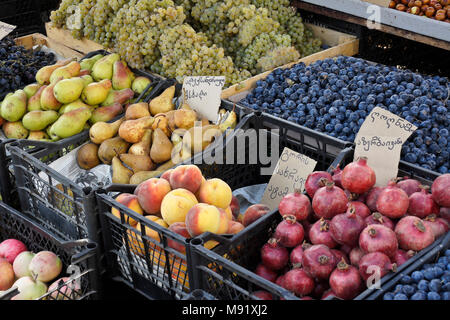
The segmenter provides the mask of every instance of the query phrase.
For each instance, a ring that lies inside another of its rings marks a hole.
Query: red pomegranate
[[[358,267],[360,259],[365,255],[365,252],[361,249],[362,248],[356,247],[352,249],[349,255],[351,264],[356,267]]]
[[[450,207],[450,174],[448,173],[440,176],[434,180],[431,189],[433,198],[438,205],[442,207]]]
[[[399,247],[404,250],[408,250],[419,251],[434,243],[435,237],[431,227],[427,226],[420,218],[413,216],[406,216],[401,219],[396,225],[394,230],[398,239]]]
[[[391,229],[382,225],[368,225],[361,233],[359,239],[359,247],[363,250],[368,253],[373,252],[381,252],[392,258],[395,254],[398,248],[398,243],[395,232]]]
[[[313,224],[309,231],[309,238],[312,244],[323,244],[327,246],[331,249],[337,246],[337,244],[333,239],[329,230],[329,225],[330,221],[322,218]]]
[[[356,297],[360,292],[362,287],[362,283],[360,275],[358,269],[353,266],[349,265],[342,259],[338,264],[336,269],[331,273],[329,281],[330,287],[335,293],[337,297],[346,300],[352,299]]]
[[[423,221],[425,225],[428,225],[431,229],[436,239],[447,232],[449,229],[449,224],[445,219],[439,218],[435,215],[433,214],[428,216],[423,220]]]
[[[450,208],[446,207],[441,207],[439,212],[439,216],[444,219],[448,222],[450,223]]]
[[[330,219],[334,217],[335,215],[346,212],[348,200],[343,190],[335,186],[333,182],[328,181],[325,186],[317,190],[313,198],[312,207],[316,215],[321,218]]]
[[[332,172],[332,180],[335,184],[337,186],[341,188],[343,188],[341,182],[342,175],[342,171],[338,165]]]
[[[332,177],[329,172],[323,171],[315,171],[308,175],[308,176],[305,183],[305,189],[308,195],[312,198],[314,197],[315,192],[319,189],[324,186],[326,181],[332,181]]]
[[[389,218],[384,216],[380,213],[378,212],[374,212],[372,215],[368,216],[365,220],[366,225],[378,224],[383,225],[393,230],[394,230],[394,223]]]
[[[370,211],[373,212],[377,211],[376,202],[380,193],[384,188],[382,187],[377,186],[370,189],[367,194],[365,202]]]
[[[303,260],[304,245],[302,244],[303,245],[299,245],[292,250],[290,254],[290,263],[293,265],[301,265]],[[305,244],[307,248],[310,245],[306,244]]]
[[[391,262],[388,256],[383,253],[379,252],[373,252],[365,255],[360,259],[359,264],[359,271],[362,278],[366,281],[372,276],[379,275],[380,279],[390,271],[396,272],[397,268],[396,264]]]
[[[314,288],[314,281],[309,274],[300,268],[294,268],[286,273],[283,277],[283,279],[281,283],[284,288],[292,292],[298,296],[302,296],[310,294]]]
[[[349,263],[349,261],[346,254],[340,250],[336,249],[331,249],[331,251],[334,255],[336,259],[336,261],[341,261],[343,258],[346,263]]]
[[[261,259],[263,264],[270,269],[276,271],[281,269],[285,267],[289,260],[289,253],[287,249],[279,244],[277,239],[272,238],[261,248]]]
[[[313,277],[319,279],[327,279],[335,267],[337,263],[336,259],[334,255],[328,247],[324,245],[314,245],[307,249],[303,251],[303,266],[305,271],[309,273]]]
[[[412,194],[421,190],[420,188],[420,184],[421,185],[419,181],[414,179],[410,179],[409,177],[404,177],[403,179],[397,182],[397,187],[398,187],[403,190],[407,193],[408,197]]]
[[[439,214],[439,207],[433,199],[432,195],[428,193],[428,187],[421,186],[421,191],[413,193],[409,197],[409,201],[408,214],[416,216],[420,218],[424,218],[432,214]]]
[[[395,254],[392,260],[398,267],[405,263],[408,260],[413,256],[415,255],[415,252],[411,250],[407,251],[406,251],[399,249],[398,249]]]
[[[275,282],[278,276],[277,272],[274,271],[270,269],[263,264],[259,264],[256,268],[255,273],[265,279],[272,282]]]
[[[355,209],[355,213],[359,216],[363,218],[370,216],[371,212],[369,208],[362,202],[358,201],[350,201],[348,204],[348,208],[351,207],[352,207]]]
[[[409,198],[405,191],[397,187],[395,181],[390,181],[387,187],[384,188],[380,193],[377,200],[377,211],[386,216],[390,218],[395,219],[403,217],[406,213],[408,209],[409,203]]]
[[[362,194],[370,190],[374,186],[376,182],[376,178],[374,170],[367,165],[367,157],[360,157],[358,160],[351,163],[346,166],[343,170],[341,180],[342,186],[346,189],[353,193]]]
[[[360,233],[364,229],[365,225],[363,218],[357,215],[355,211],[354,207],[350,206],[347,212],[342,214],[339,214],[333,217],[330,223],[330,229],[331,235],[334,241],[342,245],[345,244],[351,247],[355,247],[357,245]]]
[[[295,216],[287,215],[283,219],[277,226],[275,232],[273,236],[274,238],[278,239],[280,244],[285,247],[290,248],[294,247],[302,243],[304,238],[304,232],[303,228],[301,224],[297,222]]]
[[[278,207],[279,211],[282,216],[291,215],[295,216],[298,221],[306,220],[311,212],[311,204],[309,198],[298,190],[297,189],[294,193],[290,193],[283,197]]]

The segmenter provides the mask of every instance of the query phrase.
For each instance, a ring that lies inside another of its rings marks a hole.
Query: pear
[[[174,111],[174,123],[177,128],[188,129],[192,128],[195,124],[196,119],[197,121],[197,116],[196,112],[192,110],[181,109]]]
[[[112,81],[113,89],[116,90],[120,90],[130,88],[134,79],[134,75],[128,67],[124,61],[116,61],[113,65],[113,72]]]
[[[115,62],[120,60],[120,56],[116,53],[112,53],[100,59],[93,65],[91,74],[94,79],[94,80],[99,81],[104,80],[106,79],[111,80],[113,75],[113,66]]]
[[[111,88],[112,84],[110,80],[102,80],[102,81],[89,84],[83,90],[81,96],[84,102],[90,105],[96,105],[100,104],[105,101]]]
[[[3,124],[2,128],[5,135],[8,139],[26,139],[29,133],[29,132],[23,125],[21,121],[17,121],[15,122],[7,122]]]
[[[70,79],[70,78],[78,76],[80,71],[80,66],[79,62],[75,61],[73,61],[68,64],[58,68],[54,70],[50,77],[50,84],[52,84],[56,83],[61,80],[66,79]]]
[[[21,119],[27,110],[27,95],[23,90],[19,89],[12,94],[6,97],[1,104],[0,109],[1,117],[6,120],[10,122],[15,122]]]
[[[41,103],[40,101],[42,93],[45,89],[48,86],[46,85],[42,85],[39,89],[33,96],[28,99],[27,108],[28,112],[29,111],[41,110]]]
[[[192,108],[185,102],[184,101],[180,108],[181,109],[188,110],[192,110]]]
[[[37,83],[33,83],[24,87],[24,89],[23,89],[26,94],[28,99],[29,99],[36,94],[39,89],[42,85]]]
[[[80,77],[86,76],[90,76],[91,71],[89,70],[80,70],[80,71],[78,75]],[[92,80],[93,82],[93,79]]]
[[[81,71],[82,70],[92,70],[93,65],[99,60],[104,57],[102,54],[98,54],[90,58],[84,59],[80,62]]]
[[[174,117],[176,110],[172,110],[170,111],[165,113],[168,122],[168,126],[171,131],[174,131],[176,128],[175,121]]]
[[[29,112],[24,116],[22,120],[23,126],[27,129],[31,131],[39,131],[44,129],[48,126],[53,123],[58,119],[59,115],[56,111],[51,110],[47,111],[37,110]]]
[[[35,77],[37,82],[42,85],[47,84],[47,86],[50,82],[50,78],[54,70],[55,70],[70,63],[71,62],[70,58],[69,60],[58,61],[58,62],[52,65],[43,67],[37,72]]]
[[[129,181],[129,184],[134,185],[138,185],[142,182],[148,180],[148,179],[156,177],[163,173],[165,171],[140,171],[133,174]]]
[[[89,75],[82,75],[79,77],[83,80],[84,84],[84,88],[85,87],[91,83],[95,82],[94,81],[93,78]]]
[[[135,173],[139,172],[140,171],[148,171],[152,170],[155,166],[155,165],[152,161],[149,155],[135,155],[127,153],[123,153],[125,154],[120,154],[120,156],[119,157],[123,164],[127,166]]]
[[[77,100],[80,96],[84,88],[85,83],[83,79],[79,77],[73,77],[75,78],[66,79],[62,80],[55,84],[54,89],[53,88],[55,98],[60,102],[64,104],[67,104]]]
[[[149,85],[152,83],[150,79],[146,77],[141,76],[137,76],[132,83],[131,89],[136,93],[139,94],[141,94],[147,87]]]
[[[175,163],[171,160],[168,161],[160,165],[155,169],[158,171],[166,171],[175,166]]]
[[[175,107],[174,103],[172,101],[174,97],[175,91],[175,85],[174,85],[164,90],[161,95],[155,98],[149,103],[150,111],[152,115],[155,115],[159,113],[164,113],[174,109]]]
[[[188,130],[179,128],[173,131],[171,136],[171,140],[174,146],[175,146],[183,141],[183,136],[187,131]]]
[[[171,142],[166,135],[161,129],[157,128],[153,134],[153,141],[152,146],[150,152],[150,156],[152,160],[156,163],[161,163],[167,161],[171,159],[171,153],[173,146]]]
[[[97,145],[93,143],[88,143],[79,148],[77,152],[77,162],[80,168],[84,169],[85,170],[89,170],[95,167],[100,164],[100,161],[98,155],[98,149],[99,149],[98,145]]]
[[[168,137],[170,137],[172,132],[169,127],[168,122],[168,118],[167,120],[166,114],[162,113],[163,114],[159,114],[155,115],[154,120],[155,118],[153,125],[152,124],[152,129],[155,130],[156,128],[160,128]]]
[[[76,109],[84,107],[89,108],[92,110],[90,111],[94,111],[95,107],[93,106],[88,105],[79,99],[77,100],[72,102],[68,104],[63,105],[59,110],[59,113],[62,114]]]
[[[129,105],[126,110],[125,116],[126,120],[132,120],[150,116],[150,113],[148,107],[148,103],[144,102],[139,102],[141,103],[137,103]]]
[[[42,111],[43,110],[53,110],[58,111],[62,105],[62,103],[57,100],[54,95],[54,88],[55,84],[49,84],[43,91],[41,95],[40,102]]]
[[[129,184],[130,179],[133,174],[133,171],[125,167],[117,156],[114,156],[112,160],[112,183],[117,184]]]
[[[141,141],[146,131],[144,130],[151,128],[154,121],[154,118],[150,116],[134,120],[127,120],[122,123],[119,129],[119,136],[126,141],[130,143],[136,143]]]
[[[98,154],[100,160],[105,164],[110,164],[114,156],[117,156],[123,153],[126,153],[130,145],[130,144],[118,136],[113,138],[107,139],[102,142],[99,147]]]
[[[122,90],[110,90],[107,97],[104,102],[100,105],[105,106],[110,105],[117,102],[123,104],[124,104],[128,101],[133,98],[134,94],[134,92],[130,89],[124,89]]]
[[[27,139],[29,140],[44,141],[51,141],[49,136],[48,136],[46,132],[42,131],[30,131]]]
[[[57,121],[51,125],[50,130],[50,136],[57,136],[61,138],[66,138],[72,136],[81,132],[85,128],[85,124],[91,116],[91,109],[83,107],[85,108],[79,108],[65,113],[61,115]]]
[[[92,113],[92,115],[90,119],[90,122],[94,124],[101,121],[103,122],[107,122],[114,119],[116,117],[122,113],[123,113],[123,108],[121,104],[119,103],[115,103],[109,106],[104,106],[96,108]]]
[[[122,118],[112,123],[101,122],[97,122],[90,128],[89,133],[90,138],[93,143],[100,144],[104,141],[113,137],[116,135],[120,126],[124,120],[124,118]]]
[[[144,135],[141,140],[140,142],[136,143],[133,144],[128,151],[129,154],[138,155],[148,155],[150,154],[150,150],[152,139],[152,130],[150,129],[146,129]]]
[[[236,127],[237,121],[237,115],[234,111],[230,111],[230,112],[227,117],[219,126],[220,130],[223,132],[224,132],[228,129],[233,129]]]

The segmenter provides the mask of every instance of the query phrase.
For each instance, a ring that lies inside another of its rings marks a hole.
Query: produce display
[[[158,176],[179,162],[191,158],[194,154],[203,150],[229,129],[235,128],[237,121],[237,116],[234,110],[227,112],[224,108],[219,111],[221,118],[216,126],[190,108],[188,104],[184,103],[177,109],[173,101],[175,93],[175,84],[162,91],[160,95],[149,102],[139,102],[128,105],[123,117],[111,123],[100,121],[96,122],[89,130],[90,142],[81,147],[77,153],[77,163],[82,169],[89,170],[102,163],[111,165],[112,177],[112,183],[123,184],[138,184],[147,179]]]
[[[225,1],[213,0],[204,1],[194,0],[165,0],[161,1],[149,0],[62,0],[59,8],[51,13],[50,19],[54,26],[71,30],[75,39],[85,37],[95,41],[121,55],[134,68],[146,68],[165,77],[176,78],[181,82],[185,75],[224,75],[228,85],[239,82],[253,75],[296,60],[320,50],[321,41],[313,36],[312,32],[305,27],[300,16],[287,0],[268,1],[264,0],[229,0]]]
[[[67,300],[70,298],[76,298],[79,294],[80,288],[76,281],[69,281],[69,277],[61,277],[63,266],[62,262],[56,254],[50,251],[42,251],[35,253],[27,250],[26,245],[17,239],[7,239],[0,243],[0,293],[9,289],[15,285],[20,293],[11,298],[11,300],[33,300],[41,298],[48,293],[51,295],[46,299],[63,300]]]
[[[11,91],[14,91],[35,81],[35,75],[39,69],[45,66],[57,62],[53,53],[47,53],[38,49],[34,50],[28,50],[21,46],[16,45],[14,41],[10,36],[0,40],[0,101],[3,100],[7,93]]]
[[[396,272],[397,268],[421,250],[429,246],[437,239],[449,230],[449,218],[448,213],[441,216],[440,211],[447,211],[450,198],[450,174],[445,174],[433,181],[430,192],[416,180],[405,177],[392,180],[387,186],[375,187],[376,177],[374,172],[367,164],[367,158],[360,158],[341,169],[337,168],[332,174],[320,171],[310,173],[305,184],[306,193],[295,192],[284,196],[279,205],[279,212],[283,218],[276,228],[268,241],[262,247],[260,253],[261,261],[254,271],[258,275],[285,288],[303,299],[323,299],[331,295],[343,299],[353,299],[373,283],[369,280],[374,274],[374,267],[378,270],[381,277],[392,271]],[[269,299],[273,298],[269,292],[258,291],[258,296]]]
[[[134,97],[135,93],[140,93],[152,81],[144,77],[136,77],[117,53],[104,56],[99,54],[91,58],[80,61],[64,60],[51,65],[46,65],[37,71],[35,77],[36,82],[28,85],[23,88],[7,94],[0,105],[0,112],[3,132],[7,138],[47,141],[56,141],[73,136],[88,128],[93,124],[101,121],[108,122],[124,112],[124,105]]]
[[[319,60],[307,66],[303,62],[286,69],[276,69],[264,79],[256,82],[256,87],[240,103],[255,110],[259,110],[324,133],[342,140],[353,142],[360,127],[373,108],[380,107],[388,110],[415,125],[417,129],[403,145],[401,154],[403,160],[440,173],[450,173],[450,141],[449,137],[450,117],[449,83],[448,78],[436,76],[425,76],[406,70],[401,70],[396,67],[370,63],[362,59],[351,57],[340,56],[334,59]]]
[[[447,249],[442,256],[439,257],[436,262],[425,263],[420,270],[413,271],[410,275],[406,275],[401,278],[400,283],[396,285],[392,291],[388,292],[383,295],[383,300],[450,300],[450,249]]]
[[[412,14],[422,16],[440,21],[450,22],[450,1],[446,0],[391,0],[389,4],[389,8],[394,8],[397,10],[406,12]]]

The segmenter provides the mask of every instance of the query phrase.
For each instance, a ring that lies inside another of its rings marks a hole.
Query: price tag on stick
[[[218,113],[221,102],[221,97],[222,89],[225,83],[225,76],[189,76],[184,78],[183,87],[183,99],[192,109],[196,111],[202,116],[213,122],[217,121]]]
[[[2,40],[4,38],[13,31],[16,27],[16,26],[5,23],[0,21],[0,40]]]
[[[417,128],[413,124],[382,108],[376,107],[371,112],[366,118],[357,135],[355,141],[355,147],[354,160],[362,156],[368,157],[367,164],[375,171],[376,177],[376,185],[380,186],[385,185],[393,178],[397,177],[399,163],[402,145]]]
[[[284,196],[297,190],[303,191],[307,177],[314,169],[317,163],[316,161],[306,156],[296,152],[288,148],[285,147],[275,168],[271,178],[264,192],[261,202],[266,205],[272,210],[276,210],[281,200]]]

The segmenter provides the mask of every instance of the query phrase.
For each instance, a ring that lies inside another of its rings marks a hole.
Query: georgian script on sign
[[[0,21],[0,40],[2,40],[4,38],[13,31],[16,27],[16,26],[5,23]]]

